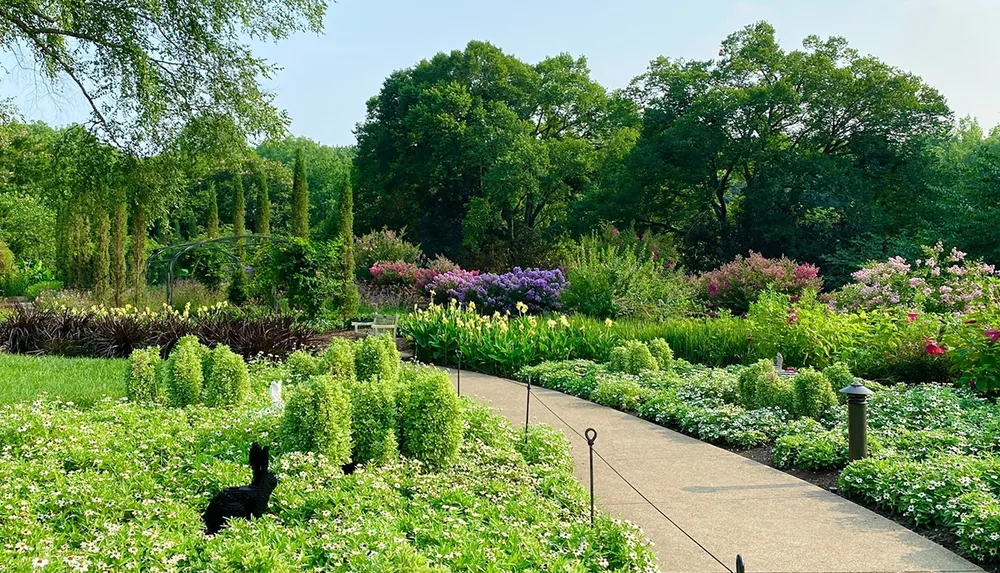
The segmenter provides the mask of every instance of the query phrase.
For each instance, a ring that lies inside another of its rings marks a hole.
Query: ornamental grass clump
[[[400,361],[400,356],[392,336],[369,336],[356,343],[354,356],[355,360],[355,374],[358,381],[365,381],[375,377],[389,381],[394,381],[398,376]]]
[[[213,407],[232,406],[240,404],[246,400],[249,394],[250,387],[249,376],[247,365],[241,356],[235,353],[226,345],[217,345],[208,356],[203,392],[203,401],[206,406]]]
[[[203,359],[208,353],[208,349],[200,344],[196,336],[183,336],[175,346],[166,362],[164,378],[166,393],[171,405],[175,407],[183,407],[200,402],[204,382]]]
[[[156,346],[134,350],[129,359],[129,368],[125,383],[125,393],[129,400],[137,402],[150,402],[158,399],[160,392],[159,381],[162,361],[160,355],[160,349]]]
[[[398,446],[396,437],[398,413],[396,401],[396,386],[395,381],[375,377],[362,382],[354,381],[349,386],[351,409],[351,430],[353,442],[353,462],[361,464],[386,463],[396,458],[398,454]]]
[[[328,375],[316,375],[291,390],[280,424],[280,436],[283,450],[319,453],[325,455],[333,464],[342,465],[350,462],[352,449],[351,426],[351,407],[349,395],[343,381]]]
[[[401,455],[418,460],[432,468],[441,468],[446,466],[455,458],[461,441],[463,425],[459,398],[447,374],[430,368],[413,367],[404,369],[400,376],[402,388],[399,394],[399,408],[401,413],[399,446]]]
[[[647,370],[659,370],[659,363],[645,344],[639,341],[630,340],[612,350],[609,357],[609,366],[613,370],[630,374],[638,374]]]

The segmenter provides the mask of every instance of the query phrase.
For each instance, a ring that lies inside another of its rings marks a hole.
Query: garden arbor
[[[196,250],[205,250],[220,253],[226,257],[228,267],[239,267],[242,258],[237,254],[251,244],[294,243],[292,239],[286,237],[274,235],[247,234],[205,239],[171,245],[154,250],[146,260],[147,276],[149,268],[155,263],[167,263],[167,305],[173,305],[173,286],[176,264],[183,256]]]

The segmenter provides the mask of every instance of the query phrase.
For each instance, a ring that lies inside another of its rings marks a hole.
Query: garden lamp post
[[[867,456],[867,407],[868,397],[875,393],[856,380],[852,383],[839,391],[848,397],[848,419],[849,459],[854,462]]]

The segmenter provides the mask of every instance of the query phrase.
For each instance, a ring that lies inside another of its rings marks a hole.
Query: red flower
[[[917,319],[917,315],[918,316],[916,312],[911,312],[907,314],[907,318],[908,322],[912,323],[913,322]]]
[[[796,311],[793,307],[792,309],[789,309],[789,313],[788,322],[790,324],[796,323],[798,319]]]
[[[1000,330],[994,329],[988,329],[984,331],[984,335],[990,340],[990,343],[996,343],[999,338],[1000,340]]]
[[[710,282],[712,283],[709,283],[708,288],[707,288],[709,296],[714,296],[717,292],[718,294],[719,289],[718,285],[714,282]]]
[[[926,340],[925,350],[926,354],[934,356],[935,355],[943,355],[945,351],[944,347],[928,337],[924,339]]]

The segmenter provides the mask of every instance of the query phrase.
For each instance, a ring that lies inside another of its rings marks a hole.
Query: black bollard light
[[[851,384],[839,391],[848,396],[848,403],[849,460],[854,462],[867,456],[867,407],[868,397],[875,393],[856,380]]]
[[[457,351],[457,365],[458,363],[457,370],[457,392],[458,396],[461,396],[461,381],[462,359],[463,355],[461,351]]]
[[[595,505],[594,502],[594,447],[597,437],[597,431],[591,427],[585,430],[585,438],[589,447],[590,477],[590,517],[591,525],[593,528],[594,522]]]

